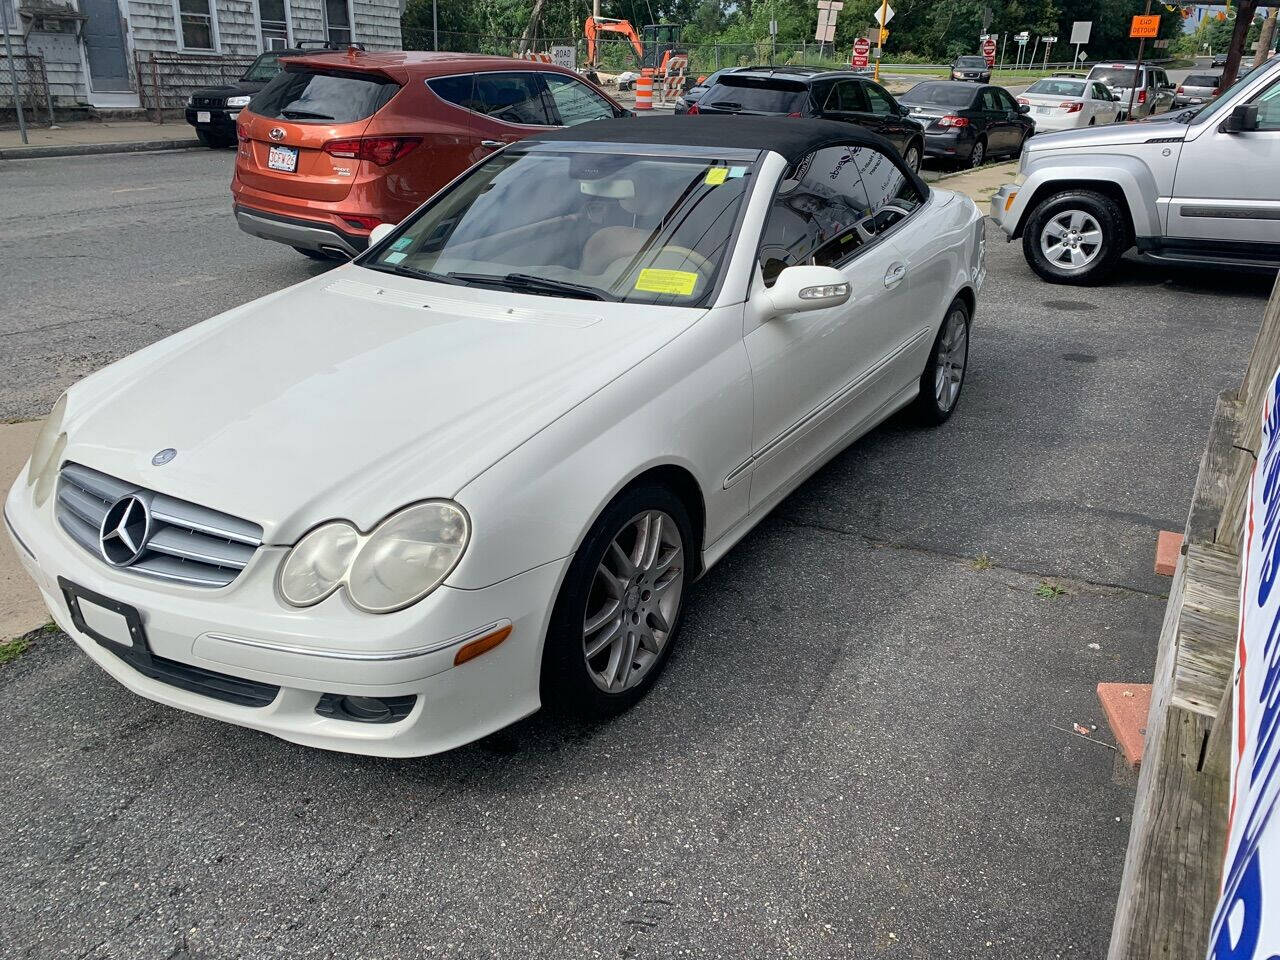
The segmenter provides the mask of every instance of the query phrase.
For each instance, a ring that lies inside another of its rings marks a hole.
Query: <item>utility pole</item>
[[[1258,43],[1258,50],[1253,62],[1254,67],[1259,66],[1267,60],[1274,41],[1277,25],[1277,16],[1280,11],[1280,7],[1272,5],[1267,20],[1264,21]]]
[[[1130,99],[1126,116],[1127,121],[1133,121],[1133,112],[1136,89],[1142,77],[1142,63],[1145,46],[1145,38],[1140,38],[1139,48],[1134,79],[1130,91]],[[1145,15],[1150,15],[1152,0],[1146,0]]]
[[[432,0],[432,22],[433,44],[433,51],[439,52],[438,12],[438,0]]]
[[[1253,15],[1258,5],[1258,0],[1237,0],[1237,14],[1227,56],[1227,62],[1220,80],[1221,88],[1225,90],[1237,79],[1240,64],[1244,50],[1245,42],[1253,19]]]
[[[12,49],[9,27],[8,13],[9,7],[8,0],[0,0],[0,28],[4,34],[5,53],[8,60],[16,115],[22,143],[27,144],[28,138],[17,76],[16,65]]]

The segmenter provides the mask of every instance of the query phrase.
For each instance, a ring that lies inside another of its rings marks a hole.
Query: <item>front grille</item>
[[[100,540],[103,522],[112,506],[130,494],[142,502],[149,517],[145,538],[137,557],[124,565],[114,564],[125,570],[163,580],[204,587],[223,587],[233,582],[261,544],[262,528],[254,523],[140,487],[69,461],[61,470],[55,511],[59,524],[77,544],[106,563]]]
[[[201,107],[210,108],[208,107],[220,108],[225,106],[225,100],[222,98],[200,97],[192,97],[192,105],[195,107]]]

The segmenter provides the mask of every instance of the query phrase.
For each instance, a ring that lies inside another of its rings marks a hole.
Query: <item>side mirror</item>
[[[1225,133],[1237,133],[1255,131],[1259,128],[1259,104],[1242,104],[1235,107],[1221,125],[1220,130]]]
[[[763,314],[773,317],[842,305],[850,299],[851,291],[850,285],[841,272],[831,267],[808,265],[798,265],[785,268],[778,275],[772,287],[762,288],[752,299]]]
[[[1024,114],[1029,114],[1031,110],[1031,106],[1028,104],[1020,104],[1018,110],[1019,113]]]
[[[379,243],[397,229],[397,225],[388,223],[380,223],[372,229],[369,238],[369,247],[373,247]]]

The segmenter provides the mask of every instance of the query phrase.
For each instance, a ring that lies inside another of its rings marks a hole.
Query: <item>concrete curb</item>
[[[146,152],[186,149],[202,146],[197,138],[182,139],[103,143],[33,146],[0,149],[0,160],[10,160],[78,156],[119,153]]]

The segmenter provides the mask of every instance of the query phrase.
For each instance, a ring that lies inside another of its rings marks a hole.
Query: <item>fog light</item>
[[[393,723],[403,719],[411,712],[417,698],[414,694],[385,698],[325,693],[316,705],[316,714],[334,719],[365,723]]]

